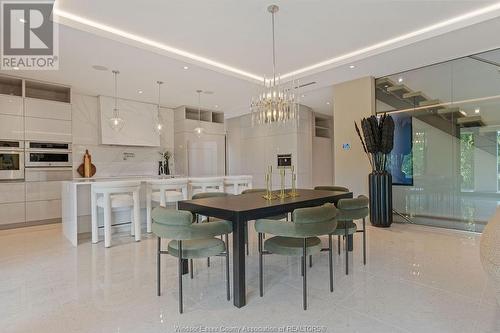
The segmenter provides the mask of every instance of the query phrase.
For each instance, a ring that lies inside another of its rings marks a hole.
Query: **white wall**
[[[374,80],[371,76],[362,78],[338,84],[333,86],[333,108],[334,136],[333,140],[334,148],[334,176],[335,184],[348,187],[355,195],[364,194],[368,194],[368,175],[371,171],[370,166],[354,127],[354,121],[359,122],[361,118],[371,116],[375,111]],[[344,150],[342,145],[346,143],[352,147],[348,150]]]
[[[95,177],[125,176],[134,175],[156,175],[158,168],[158,162],[161,158],[159,152],[167,149],[173,152],[174,146],[173,115],[173,110],[165,108],[161,109],[160,115],[164,124],[164,129],[161,136],[161,147],[135,147],[104,145],[100,145],[99,134],[100,136],[99,119],[98,98],[95,96],[90,96],[77,94],[73,94],[72,98],[73,154],[73,162],[74,176],[79,177],[76,171],[82,160],[86,148],[92,156],[92,161],[97,170]],[[132,153],[136,155],[124,161],[124,153]],[[172,164],[171,171],[173,173],[174,169]]]
[[[332,140],[328,138],[318,137],[312,137],[312,163],[313,167],[312,176],[312,186],[329,185],[333,184],[333,168],[332,145]]]

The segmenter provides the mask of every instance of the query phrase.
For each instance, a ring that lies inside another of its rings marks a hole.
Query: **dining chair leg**
[[[345,247],[346,259],[345,257],[346,261],[346,275],[348,275],[348,251],[349,253],[347,246]],[[347,224],[346,222],[345,231],[345,240],[347,244],[348,235]]]
[[[338,254],[340,257],[341,243],[340,245],[341,241],[341,237],[342,236],[338,235]]]
[[[193,279],[194,277],[193,263],[193,259],[190,259],[190,269],[189,267],[190,273],[190,278]]]
[[[312,267],[313,265],[312,255],[309,255],[309,267]]]
[[[160,281],[161,276],[160,272],[161,266],[161,237],[158,237],[157,256],[157,296],[160,296],[161,294],[161,279]]]
[[[228,234],[225,234],[226,254],[226,283],[227,299],[229,302],[230,298],[230,282],[229,263],[230,259],[229,246],[229,238]]]
[[[262,298],[263,294],[263,258],[262,233],[258,233],[258,241],[259,261],[259,289],[260,295]]]
[[[329,237],[329,260],[330,286],[330,290],[332,293],[334,288],[333,271],[333,245],[332,236],[331,234],[327,237]]]
[[[182,242],[180,239],[178,242],[178,276],[179,296],[179,313],[182,314],[183,312],[183,303],[182,284],[182,276],[183,272],[182,267],[183,269],[182,250]]]
[[[307,248],[307,238],[304,238],[303,243],[303,257],[302,255],[303,261],[302,260],[303,266],[303,309],[307,311],[307,268],[306,270],[307,259],[306,261],[307,256],[306,252]]]
[[[366,231],[365,218],[363,218],[363,251],[363,262],[365,266],[366,264]]]
[[[300,263],[301,271],[301,276],[304,276],[304,259],[305,258],[301,257],[301,265]]]

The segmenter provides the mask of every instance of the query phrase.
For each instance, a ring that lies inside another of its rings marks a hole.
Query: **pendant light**
[[[109,120],[109,124],[112,129],[117,132],[118,132],[123,128],[124,124],[124,120],[120,117],[119,112],[118,104],[117,89],[117,76],[120,72],[117,70],[113,70],[112,72],[114,76],[114,106],[112,116]]]
[[[279,74],[277,74],[276,65],[275,26],[275,16],[279,9],[278,5],[269,5],[267,11],[271,14],[272,36],[272,61],[273,75],[271,79],[264,78],[263,83],[263,92],[252,99],[250,106],[252,117],[252,126],[255,124],[270,124],[275,123],[282,124],[291,121],[297,122],[298,117],[299,105],[296,93],[298,85],[293,79],[289,85],[281,84],[281,79]]]
[[[163,125],[161,122],[160,111],[161,105],[160,107],[161,91],[161,85],[164,83],[161,81],[157,81],[158,87],[158,97],[157,112],[156,119],[154,127],[155,131],[160,135],[163,129]]]
[[[196,91],[198,95],[198,128],[197,126],[194,130],[195,133],[198,137],[199,139],[202,135],[204,130],[201,123],[201,96],[202,90],[196,90]]]

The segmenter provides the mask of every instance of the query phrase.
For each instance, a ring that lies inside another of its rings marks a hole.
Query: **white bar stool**
[[[165,207],[169,203],[176,203],[179,201],[188,199],[188,178],[169,178],[171,179],[153,180],[147,182],[146,203],[147,232],[151,234],[151,229],[152,221],[151,216],[152,206],[152,202],[159,203],[160,206]]]
[[[98,220],[97,222],[98,207],[103,208],[104,214],[104,235],[105,247],[111,247],[111,229],[112,211],[127,209],[131,209],[131,235],[135,236],[135,241],[140,241],[141,237],[140,208],[139,196],[141,183],[138,181],[111,181],[107,182],[96,182],[91,185],[91,204],[92,226],[92,243],[98,243]]]
[[[224,177],[195,177],[193,178],[189,178],[190,197],[197,193],[214,192],[224,192]]]
[[[244,190],[251,189],[252,189],[252,183],[253,177],[250,175],[243,175],[239,176],[224,176],[225,191],[232,194],[236,195],[241,194]]]

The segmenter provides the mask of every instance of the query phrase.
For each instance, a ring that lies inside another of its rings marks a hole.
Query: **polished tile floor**
[[[275,255],[265,257],[265,293],[263,299],[258,296],[258,259],[254,234],[247,263],[248,306],[238,309],[225,299],[223,258],[213,258],[211,267],[207,269],[205,260],[195,261],[195,279],[184,278],[185,313],[179,316],[175,259],[164,255],[163,274],[163,295],[157,298],[155,290],[155,239],[147,236],[138,244],[124,233],[113,238],[114,246],[105,250],[102,242],[92,246],[88,241],[75,249],[63,238],[60,225],[41,226],[0,232],[0,332],[17,332],[193,332],[249,332],[252,328],[257,332],[299,332],[293,329],[317,329],[324,332],[500,332],[500,309],[496,304],[491,286],[482,270],[479,259],[479,235],[411,225],[394,224],[390,229],[368,228],[368,264],[362,265],[360,234],[356,235],[355,252],[351,260],[352,274],[346,277],[344,257],[335,255],[335,292],[330,294],[328,285],[327,252],[314,257],[314,266],[308,272],[309,310],[302,311],[299,260]]]

